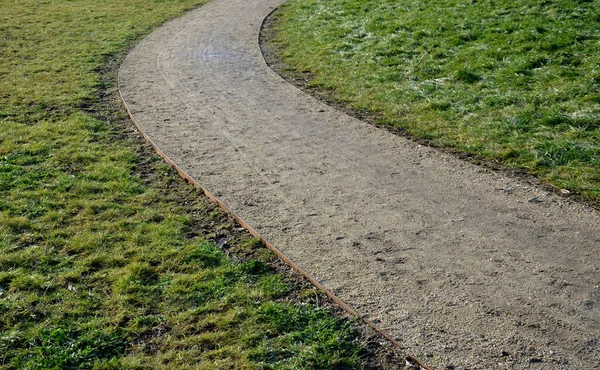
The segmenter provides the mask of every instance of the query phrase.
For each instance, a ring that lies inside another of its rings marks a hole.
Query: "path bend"
[[[568,368],[587,369],[600,368],[600,217],[598,212],[540,190],[516,178],[489,171],[363,123],[321,103],[288,84],[266,66],[257,43],[263,18],[284,0],[216,0],[159,28],[134,48],[120,67],[119,90],[140,127],[166,155],[308,273],[434,368]],[[543,202],[527,202],[540,194]]]

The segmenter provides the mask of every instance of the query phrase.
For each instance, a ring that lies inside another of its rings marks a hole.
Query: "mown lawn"
[[[404,129],[415,137],[428,140],[434,144],[498,161],[510,168],[524,169],[557,186],[580,194],[593,201],[600,201],[600,2],[596,0],[380,0],[290,0],[277,17],[278,43],[283,45],[282,59],[294,70],[313,73],[312,85],[329,90],[334,98],[348,104],[358,111],[377,112],[381,122]]]
[[[196,0],[131,0],[111,1],[89,0],[0,0],[0,221],[0,367],[8,369],[159,368],[245,369],[361,367],[364,350],[357,345],[353,326],[304,300],[295,283],[274,271],[270,264],[274,257],[157,158],[124,123],[115,94],[116,67],[126,48],[155,26],[203,2]]]

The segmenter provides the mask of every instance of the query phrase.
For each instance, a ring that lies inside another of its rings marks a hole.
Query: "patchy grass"
[[[50,1],[3,1],[0,17],[0,301],[0,367],[8,369],[109,368],[197,368],[208,369],[335,368],[363,366],[364,350],[355,343],[355,331],[349,323],[299,299],[294,284],[269,266],[273,256],[180,178],[121,124],[123,119],[114,100],[115,62],[127,46],[160,23],[202,3],[196,0]]]
[[[412,135],[442,146],[500,161],[510,168],[524,169],[557,186],[577,192],[594,201],[600,201],[600,52],[600,2],[591,0],[475,0],[419,1],[397,0],[290,0],[277,17],[278,41],[283,45],[282,60],[295,70],[314,74],[311,85],[331,90],[334,97],[360,111],[377,112],[384,123],[405,129]]]

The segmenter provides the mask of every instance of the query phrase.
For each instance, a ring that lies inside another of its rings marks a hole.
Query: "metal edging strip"
[[[359,318],[368,326],[398,349],[403,350],[407,349],[390,336],[377,327],[374,323],[363,317],[356,311],[344,302],[315,279],[304,271],[282,252],[263,237],[234,211],[229,208],[222,202],[194,179],[167,156],[150,138],[136,121],[119,88],[119,95],[124,106],[132,123],[136,129],[142,136],[167,163],[176,170],[183,179],[193,185],[210,199],[214,202],[218,204],[220,208],[229,214],[244,228],[253,236],[260,239],[268,249],[274,253],[284,262],[310,282],[314,286],[326,295],[344,310],[350,314]],[[433,370],[411,355],[407,355],[407,363],[412,362],[424,370]]]
[[[181,168],[162,151],[152,140],[141,127],[134,117],[120,90],[120,81],[118,81],[118,90],[120,98],[126,110],[131,122],[139,133],[170,166],[175,169],[178,173],[185,181],[190,183],[203,193],[220,207],[224,211],[229,214],[244,228],[253,236],[261,240],[266,247],[274,253],[284,262],[306,279],[316,288],[325,294],[344,310],[350,314],[361,319],[364,323],[398,349],[403,351],[407,349],[397,341],[377,327],[374,323],[361,316],[361,315],[303,270],[282,252],[263,237],[234,211],[228,207]],[[433,370],[412,355],[406,355],[406,363],[413,367],[417,366],[423,370]]]

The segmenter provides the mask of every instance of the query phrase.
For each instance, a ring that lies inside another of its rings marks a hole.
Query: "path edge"
[[[126,111],[131,123],[141,136],[153,147],[154,151],[188,183],[192,184],[195,188],[201,192],[213,202],[217,204],[219,208],[231,216],[245,229],[254,237],[258,239],[283,262],[289,266],[312,284],[317,289],[323,293],[342,309],[351,315],[359,319],[366,325],[379,335],[389,342],[395,348],[402,351],[407,351],[406,347],[402,346],[399,342],[383,331],[374,323],[361,315],[318,281],[302,269],[281,251],[267,240],[239,215],[187,173],[158,147],[148,134],[144,131],[133,115],[121,91],[121,87],[120,68],[117,79],[117,90],[122,104]],[[409,354],[405,356],[406,365],[411,368],[416,368],[420,370],[434,370],[414,356]],[[261,57],[268,69],[272,71],[275,75],[279,76],[266,62],[261,48],[259,43],[260,31],[256,40],[256,44],[260,51]],[[267,18],[273,13],[279,9],[278,5],[265,16],[261,22],[260,29],[262,29]],[[299,89],[297,89],[305,95],[307,93]],[[282,80],[289,84],[284,78]]]

